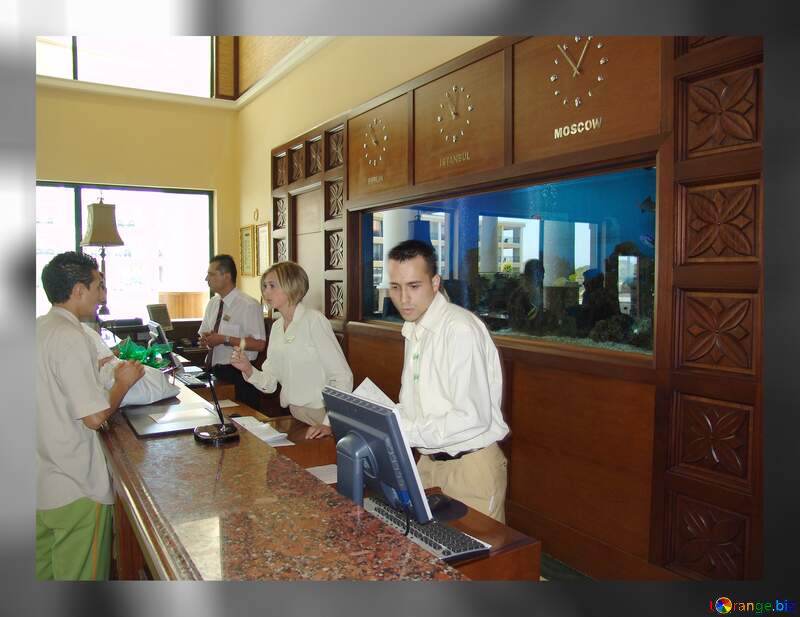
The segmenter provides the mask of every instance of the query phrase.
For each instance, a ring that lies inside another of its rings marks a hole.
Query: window
[[[147,320],[146,304],[168,303],[172,318],[200,318],[209,295],[208,287],[204,280],[211,251],[211,196],[210,192],[98,187],[86,185],[52,185],[41,183],[36,188],[36,264],[37,268],[36,315],[49,311],[50,305],[41,286],[41,270],[55,254],[69,250],[80,250],[79,243],[84,233],[88,204],[96,202],[102,194],[104,202],[114,204],[118,231],[125,245],[106,248],[106,263],[108,306],[114,318],[140,317]],[[87,247],[82,250],[100,261],[100,247]]]
[[[450,299],[477,314],[494,334],[652,354],[655,266],[655,169],[651,167],[520,188],[365,214],[364,234],[372,231],[372,241],[363,244],[383,248],[363,260],[374,286],[364,292],[362,308],[365,319],[400,321],[388,295],[388,254],[393,246],[411,237],[431,242],[436,251],[442,284]],[[419,221],[429,221],[429,228]]]
[[[204,97],[212,97],[212,36],[194,36],[130,37],[78,36],[74,37],[36,37],[36,60],[37,74],[77,80],[141,89]]]

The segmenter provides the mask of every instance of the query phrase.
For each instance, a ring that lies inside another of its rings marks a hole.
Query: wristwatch
[[[226,346],[230,346],[230,336],[228,335],[227,334],[224,338],[224,343]]]

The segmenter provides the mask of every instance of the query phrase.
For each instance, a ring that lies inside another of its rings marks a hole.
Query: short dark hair
[[[211,260],[212,263],[216,262],[219,271],[230,273],[232,282],[235,286],[237,278],[237,268],[233,257],[227,254],[221,254],[214,256]]]
[[[53,304],[65,303],[70,297],[75,284],[80,283],[89,288],[93,280],[93,272],[98,270],[98,264],[94,257],[86,254],[72,251],[58,254],[43,268],[41,276],[42,284],[48,299]]]
[[[437,275],[437,262],[435,250],[431,244],[427,242],[412,239],[401,242],[390,250],[388,254],[388,258],[395,261],[402,262],[421,256],[426,261],[427,270],[431,277]]]

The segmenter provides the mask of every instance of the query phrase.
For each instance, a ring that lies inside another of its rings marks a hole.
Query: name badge
[[[229,321],[231,319],[230,315],[223,315],[223,318],[221,318],[225,321]]]

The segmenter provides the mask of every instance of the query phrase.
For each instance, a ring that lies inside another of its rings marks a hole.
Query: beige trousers
[[[291,415],[300,421],[312,426],[322,424],[323,421],[326,415],[326,411],[325,407],[317,409],[303,406],[290,405],[289,407]]]
[[[485,448],[452,461],[435,461],[424,455],[420,457],[417,465],[423,486],[427,488],[437,486],[447,495],[500,522],[505,524],[505,514],[504,505],[507,487],[507,459],[496,442]]]

